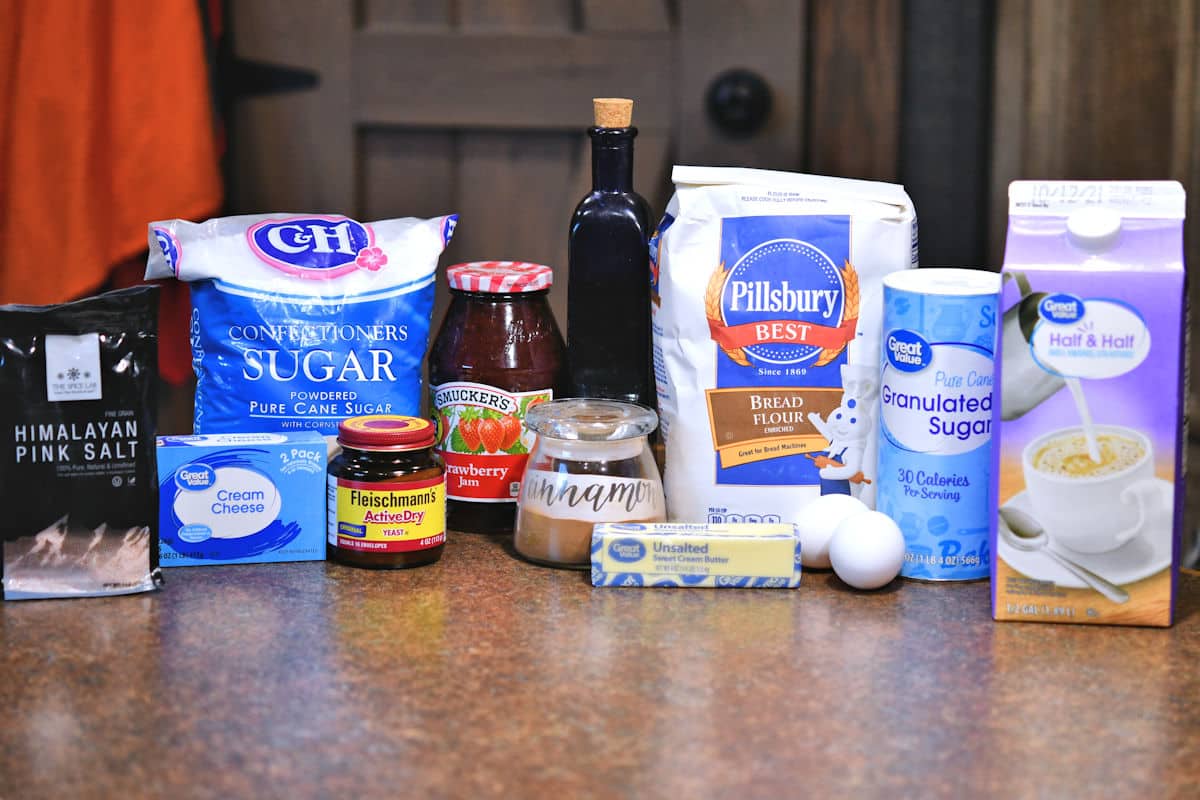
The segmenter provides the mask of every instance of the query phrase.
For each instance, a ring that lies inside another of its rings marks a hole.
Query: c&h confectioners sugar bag
[[[269,214],[217,218],[200,224],[177,220],[150,223],[147,279],[173,277],[192,283],[191,343],[196,381],[194,433],[265,432],[309,429],[334,436],[339,420],[362,414],[419,414],[421,395],[421,365],[427,345],[437,259],[452,236],[457,219],[455,215],[425,220],[410,218],[361,223],[343,216]]]
[[[757,170],[676,166],[673,177],[677,189],[651,242],[654,364],[666,459],[664,482],[670,519],[693,522],[791,522],[810,500],[822,494],[851,494],[874,507],[883,276],[917,266],[917,227],[912,201],[898,185]]]

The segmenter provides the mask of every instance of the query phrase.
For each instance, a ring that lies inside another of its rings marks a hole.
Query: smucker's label
[[[328,476],[328,543],[333,546],[362,552],[391,553],[418,551],[433,548],[445,541],[445,483],[442,477],[412,482],[362,482]]]
[[[552,389],[544,389],[526,392],[509,392],[489,385],[470,382],[449,382],[432,387],[432,403],[438,426],[438,443],[435,449],[445,465],[448,498],[474,502],[516,502],[529,453],[534,443],[535,434],[525,429],[524,419],[529,407],[554,399]]]

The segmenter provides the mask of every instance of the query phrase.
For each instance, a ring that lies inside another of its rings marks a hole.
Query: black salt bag
[[[64,304],[47,306],[0,305],[0,482],[4,512],[0,517],[3,557],[0,575],[4,600],[125,594],[151,590],[160,585],[156,458],[155,454],[158,288],[140,286]]]

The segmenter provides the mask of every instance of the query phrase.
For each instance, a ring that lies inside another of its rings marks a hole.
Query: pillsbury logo
[[[210,467],[204,464],[189,464],[181,467],[175,472],[175,482],[181,489],[189,491],[202,491],[214,485],[216,481],[215,471]]]
[[[632,563],[642,560],[646,555],[646,548],[641,542],[631,538],[625,538],[612,541],[608,549],[610,558],[622,563]]]
[[[362,269],[377,271],[388,263],[388,256],[379,248],[374,246],[374,234],[370,227],[343,216],[310,215],[262,221],[247,229],[247,240],[252,251],[269,266],[293,276],[315,279],[331,279]]]
[[[903,329],[889,331],[885,340],[885,350],[888,361],[894,368],[902,372],[911,373],[918,372],[926,368],[932,360],[932,349],[928,341],[914,331]]]
[[[154,226],[152,232],[166,262],[171,268],[175,275],[178,276],[182,249],[178,239],[166,228]]]
[[[854,338],[858,315],[858,276],[848,260],[839,268],[823,250],[808,242],[792,239],[773,239],[748,250],[729,270],[721,263],[710,278],[704,301],[711,335],[725,355],[741,366],[749,366],[751,361],[782,366],[812,361],[817,365],[827,365],[844,352],[847,343]]]
[[[1044,297],[1038,304],[1038,312],[1040,317],[1051,324],[1068,324],[1077,322],[1084,316],[1085,310],[1083,300],[1070,294],[1058,293]]]

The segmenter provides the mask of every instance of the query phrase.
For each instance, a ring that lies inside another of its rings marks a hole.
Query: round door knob
[[[765,80],[757,73],[744,69],[731,69],[717,76],[710,84],[706,94],[706,103],[708,114],[715,124],[727,135],[738,137],[750,136],[756,133],[764,126],[772,108],[771,90]]]

